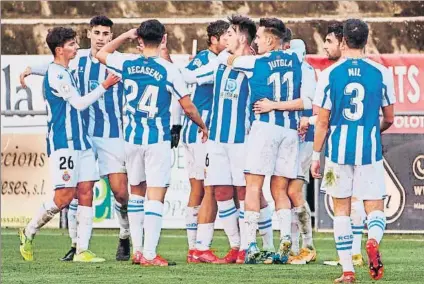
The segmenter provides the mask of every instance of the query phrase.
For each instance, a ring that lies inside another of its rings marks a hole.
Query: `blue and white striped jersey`
[[[225,143],[244,143],[249,126],[250,128],[249,117],[251,108],[249,109],[250,92],[247,78],[243,72],[236,71],[225,64],[230,53],[223,51],[216,60],[211,61],[209,64],[195,70],[196,80],[198,85],[213,84],[213,101],[210,115],[209,130],[209,140]]]
[[[189,93],[181,73],[175,65],[159,57],[151,57],[147,58],[140,55],[129,58],[127,54],[109,54],[106,60],[107,67],[121,75],[124,86],[124,94],[126,98],[126,102],[124,108],[124,137],[127,142],[140,145],[145,145],[158,143],[164,141],[170,141],[171,136],[170,131],[170,114],[171,94],[180,99]]]
[[[386,67],[369,59],[343,59],[323,71],[320,75],[318,80],[314,104],[331,111],[330,122],[330,129],[327,140],[326,155],[332,161],[339,164],[358,165],[372,164],[382,159],[382,152],[379,115],[381,108],[395,103],[393,75]]]
[[[307,93],[311,95],[311,100],[313,100],[314,94],[315,96],[316,85],[316,79],[315,72],[312,66],[311,66],[305,61],[304,61],[301,66],[302,70],[302,74],[301,93]],[[314,140],[314,133],[315,129],[314,125],[310,125],[307,132],[305,136],[305,142],[313,142]],[[302,111],[302,116],[306,117],[310,117],[313,113],[312,109],[306,109]]]
[[[190,84],[189,89],[191,96],[193,102],[206,125],[209,123],[207,120],[212,105],[213,87],[211,84],[199,85],[196,83]],[[191,120],[187,117],[184,118],[182,133],[182,141],[187,144],[200,142],[200,137],[198,131],[199,127]],[[185,68],[192,71],[197,69],[208,64],[211,60],[215,60],[217,56],[213,52],[209,50],[203,50],[195,56],[191,62]]]
[[[89,135],[93,137],[114,138],[122,137],[122,118],[123,96],[123,82],[119,82],[108,89],[104,96],[100,97],[100,99],[91,105],[88,109],[83,111],[83,115]],[[95,89],[98,85],[106,79],[107,75],[106,66],[102,64],[95,58],[91,56],[91,49],[79,49],[77,55],[77,57],[71,61],[70,66],[71,69],[75,70],[75,76],[78,77],[79,86],[80,90],[83,95],[88,93]]]
[[[276,50],[260,56],[241,56],[236,58],[233,62],[233,69],[243,72],[248,76],[251,93],[251,104],[261,99],[265,98],[275,101],[287,101],[297,99],[301,97],[301,76],[302,78],[301,64],[296,54],[289,50]],[[268,113],[264,113],[255,115],[255,120],[259,120],[265,122],[292,129],[297,129],[299,118],[299,111],[284,111],[276,110]]]
[[[77,82],[72,75],[70,70],[60,65],[51,62],[48,67],[46,75],[44,78],[44,94],[46,99],[46,103],[48,111],[48,131],[46,139],[47,141],[47,153],[49,157],[52,152],[61,149],[87,150],[91,148],[91,142],[83,122],[82,113],[73,107],[67,100],[73,96],[77,95],[81,96]]]

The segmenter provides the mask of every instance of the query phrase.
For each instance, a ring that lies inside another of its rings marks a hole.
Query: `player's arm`
[[[28,76],[33,75],[45,76],[45,73],[46,75],[48,69],[49,63],[27,66],[24,71],[20,74],[19,78],[21,86],[24,88],[26,88],[25,78]]]
[[[245,73],[248,78],[251,78],[253,76],[253,72],[256,61],[257,57],[259,56],[249,55],[238,56],[236,55],[232,55],[227,58],[227,65],[230,66],[237,71],[239,71]]]
[[[180,69],[184,79],[184,81],[188,84],[195,84],[202,85],[213,84],[214,82],[214,73],[219,64],[217,59],[213,59],[208,62],[208,63],[193,70],[190,70],[188,67]]]
[[[124,43],[129,39],[135,39],[138,37],[137,34],[137,29],[134,28],[122,34],[104,46],[97,52],[96,57],[101,63],[107,65],[107,60],[108,56],[112,54],[114,52]]]
[[[81,96],[78,90],[72,85],[71,80],[67,74],[63,80],[58,80],[53,76],[49,77],[49,82],[56,96],[61,97],[69,102],[72,106],[78,110],[83,110],[99,99],[106,91],[109,87],[117,83],[120,79],[117,75],[109,74],[105,81],[104,81],[95,89],[91,92],[83,96]]]
[[[392,126],[394,119],[394,106],[396,99],[394,92],[394,84],[393,75],[387,68],[386,71],[383,75],[383,82],[384,86],[382,92],[383,92],[382,97],[382,106],[383,118],[380,125],[380,132],[382,133]]]
[[[182,127],[181,118],[182,114],[182,110],[181,106],[175,97],[173,97],[172,100],[171,104],[172,114],[171,118],[172,116],[171,141],[171,148],[178,147],[179,142],[180,138],[180,134]]]

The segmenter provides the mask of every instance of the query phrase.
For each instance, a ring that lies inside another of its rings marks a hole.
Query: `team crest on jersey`
[[[88,84],[89,88],[89,92],[93,91],[95,89],[99,86],[99,82],[96,80],[89,80]]]
[[[195,58],[197,59],[194,59],[193,64],[194,66],[198,67],[198,68],[202,66],[202,63],[200,59],[199,58]]]
[[[66,182],[68,182],[70,180],[70,176],[68,172],[69,171],[65,171],[62,176],[62,179]]]
[[[57,76],[57,77],[59,80],[63,79],[63,74],[59,73]]]

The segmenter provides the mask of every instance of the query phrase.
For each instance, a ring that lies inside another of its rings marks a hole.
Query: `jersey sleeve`
[[[312,103],[314,99],[315,92],[317,83],[315,77],[315,72],[311,66],[306,65],[303,62],[302,67],[302,71],[301,92],[301,98],[303,102],[304,106],[304,109],[311,109],[312,107]]]
[[[60,71],[53,70],[49,70],[48,73],[48,82],[53,94],[64,99],[65,100],[67,100],[74,96],[80,96],[80,94],[76,87],[72,84],[72,80],[71,76],[68,72],[60,70]]]
[[[251,55],[247,55],[245,56],[240,56],[236,58],[235,59],[232,64],[233,69],[245,73],[248,78],[251,78],[253,75],[253,71],[255,66],[256,60],[259,57]]]
[[[324,71],[320,73],[316,87],[315,96],[313,102],[313,104],[318,106],[319,107],[324,108],[328,110],[331,110],[332,106],[330,95],[329,74],[329,72]]]
[[[218,67],[218,63],[217,59],[213,59],[206,64],[194,70],[190,70],[189,68],[185,68],[182,70],[182,74],[184,79],[186,83],[190,84],[194,84],[195,83],[199,85],[213,84],[214,80],[214,70]]]
[[[382,100],[382,107],[385,107],[394,104],[396,101],[395,93],[394,88],[394,82],[393,75],[390,71],[390,70],[386,68],[384,73],[383,74],[383,86],[382,93],[383,91]]]
[[[106,58],[106,66],[112,71],[118,75],[122,76],[123,67],[124,63],[128,58],[128,56],[124,56],[126,55],[120,53],[114,52],[115,53],[108,54]]]
[[[170,93],[175,96],[178,100],[187,95],[189,95],[189,91],[188,91],[186,83],[179,69],[174,66],[171,67],[173,67],[169,72],[167,80],[167,88]]]

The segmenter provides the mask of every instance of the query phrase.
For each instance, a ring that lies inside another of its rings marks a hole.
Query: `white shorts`
[[[136,145],[125,141],[124,145],[125,153],[125,163],[126,165],[128,178],[130,185],[137,185],[144,181],[146,181],[148,187],[168,187],[170,182],[172,153],[171,150],[170,141],[166,141],[154,144],[146,145]]]
[[[205,161],[205,186],[222,185],[245,186],[246,184],[244,173],[245,155],[245,144],[243,143],[230,144],[217,142],[209,140],[206,143],[206,151],[207,153]]]
[[[313,143],[314,142],[300,142],[299,145],[299,165],[298,170],[297,179],[303,180],[304,182],[308,184],[309,183],[310,175],[310,168],[312,163]]]
[[[105,176],[109,174],[116,173],[126,173],[125,165],[125,161],[124,140],[121,138],[109,138],[91,137],[92,141],[93,149],[98,162],[99,172],[100,176]]]
[[[336,198],[345,198],[353,196],[361,200],[380,200],[385,198],[386,194],[384,175],[384,168],[382,160],[373,164],[365,165],[339,165],[326,158],[325,167],[321,188],[329,195]]]
[[[49,165],[52,181],[53,189],[64,188],[69,188],[76,187],[79,182],[90,181],[95,181],[99,180],[99,176],[98,169],[92,149],[84,150],[60,149],[51,153],[49,160]]]
[[[299,153],[299,138],[296,130],[290,129],[260,121],[254,121],[251,128],[247,141],[246,156],[245,173],[248,173],[260,175],[273,175],[285,177],[291,179],[297,178]]]
[[[186,164],[186,168],[190,179],[193,178],[197,180],[204,180],[205,165],[206,153],[206,144],[201,142],[197,143],[189,143],[191,144],[182,143],[185,150]]]

